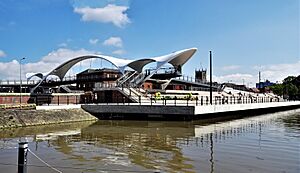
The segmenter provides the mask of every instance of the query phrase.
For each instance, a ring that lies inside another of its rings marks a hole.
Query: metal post
[[[26,142],[21,142],[19,143],[18,156],[18,173],[27,173],[27,159],[28,147],[28,143]]]
[[[141,96],[139,96],[139,103],[141,106]]]
[[[67,94],[67,105],[69,105],[69,96]]]
[[[22,109],[22,81],[21,74],[22,72],[21,73],[22,69],[21,66],[22,68],[22,60],[26,59],[25,58],[21,58],[19,62],[20,64],[20,109]]]
[[[212,51],[209,51],[210,55],[210,103],[212,106]]]
[[[176,106],[176,102],[177,98],[175,95],[174,102],[175,107]]]
[[[58,106],[59,104],[59,94],[58,96]]]
[[[203,96],[201,96],[201,105],[203,105]]]

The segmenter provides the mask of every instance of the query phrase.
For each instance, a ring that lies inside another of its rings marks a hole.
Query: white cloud
[[[92,54],[95,53],[84,49],[74,50],[64,48],[60,48],[51,52],[47,55],[41,58],[40,61],[36,62],[28,62],[28,59],[25,59],[22,63],[22,78],[25,79],[25,75],[26,73],[35,72],[39,72],[46,73],[52,70],[58,66],[62,63],[72,58],[88,54]],[[13,60],[9,62],[0,62],[0,79],[7,79],[11,80],[12,79],[14,80],[19,78],[19,71],[20,65],[18,61],[17,60]]]
[[[60,47],[67,47],[68,46],[67,43],[61,43],[57,45]]]
[[[0,59],[2,57],[6,57],[6,53],[2,50],[0,50]]]
[[[122,55],[126,53],[126,51],[121,49],[117,50],[116,50],[111,53],[118,55]]]
[[[258,71],[261,71],[261,76],[262,80],[268,79],[268,80],[276,82],[277,81],[282,81],[285,77],[290,76],[296,76],[300,75],[300,60],[298,60],[298,62],[291,64],[276,64],[260,66],[255,66],[254,68],[257,72],[258,74]]]
[[[268,81],[275,82],[282,82],[282,80],[288,76],[296,76],[300,75],[300,60],[297,61],[299,62],[288,64],[275,64],[259,66],[249,67],[249,72],[241,74],[242,73],[237,73],[226,75],[222,75],[216,76],[215,75],[213,80],[221,83],[230,81],[231,82],[239,84],[242,84],[244,78],[244,84],[246,85],[255,86],[255,83],[259,82],[258,81],[258,72],[261,71],[261,81],[270,80]]]
[[[79,8],[75,8],[73,12],[78,13],[82,15],[81,20],[86,21],[93,21],[105,23],[110,23],[110,22],[119,27],[122,27],[129,23],[130,23],[130,19],[127,16],[126,11],[127,11],[129,7],[125,6],[119,6],[112,4],[108,4],[108,5],[102,8],[93,8],[89,7]]]
[[[89,43],[93,45],[97,44],[99,40],[97,39],[89,39]]]
[[[230,65],[228,66],[223,66],[221,69],[224,71],[229,71],[236,70],[241,68],[241,66],[237,65]]]
[[[121,38],[119,37],[111,37],[109,38],[103,42],[103,45],[108,46],[120,47],[120,49],[123,45],[123,42]]]
[[[221,83],[225,83],[227,82],[239,84],[251,85],[251,86],[255,84],[256,80],[255,81],[256,77],[255,76],[251,74],[246,74],[236,73],[234,74],[225,75],[217,76],[213,76],[213,81],[215,81]]]

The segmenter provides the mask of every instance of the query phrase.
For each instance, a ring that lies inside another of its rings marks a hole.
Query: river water
[[[104,121],[75,123],[47,126],[41,126],[0,130],[0,172],[7,173],[15,173],[17,169],[18,141],[29,141],[28,166],[28,173],[47,173],[60,171],[69,173],[82,172],[205,172],[222,172],[226,173],[241,172],[279,172],[300,173],[300,109],[290,111],[268,114],[240,119],[214,120],[207,121],[179,122],[144,121]],[[36,158],[34,154],[53,167],[51,168]]]

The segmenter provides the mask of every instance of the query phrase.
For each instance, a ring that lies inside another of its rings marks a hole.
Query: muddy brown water
[[[300,172],[300,109],[295,110],[262,115],[240,119],[232,119],[213,121],[176,122],[142,121],[102,121],[92,122],[70,123],[57,125],[7,129],[0,131],[0,172],[7,173],[13,173],[17,172],[18,141],[28,141],[30,150],[50,165],[59,170],[66,173],[89,172],[211,172],[223,172],[227,173],[238,172],[285,172],[296,173]],[[28,157],[28,173],[53,173],[57,171],[48,167],[29,152]]]

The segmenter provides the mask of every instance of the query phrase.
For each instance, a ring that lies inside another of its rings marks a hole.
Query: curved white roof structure
[[[26,75],[27,79],[29,79],[34,76],[41,77],[42,81],[46,79],[49,75],[56,75],[62,80],[65,76],[68,70],[72,67],[77,63],[84,60],[94,58],[98,58],[103,59],[111,63],[112,64],[123,73],[124,73],[126,67],[129,67],[136,71],[140,73],[142,72],[144,66],[148,64],[153,62],[157,62],[157,64],[156,69],[146,78],[148,79],[164,65],[168,63],[169,63],[174,66],[175,69],[181,69],[182,65],[184,65],[193,55],[197,50],[197,48],[190,48],[188,49],[180,50],[167,55],[155,57],[142,58],[134,60],[129,60],[102,55],[87,55],[74,58],[60,65],[53,70],[47,74],[45,75],[41,73],[31,73],[30,75]]]

